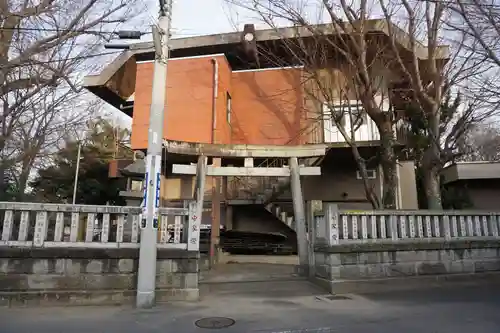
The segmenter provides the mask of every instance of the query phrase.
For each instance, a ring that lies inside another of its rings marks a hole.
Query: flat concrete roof
[[[476,161],[474,162],[459,162],[450,165],[444,168],[442,172],[443,180],[443,184],[452,183],[461,180],[495,179],[500,179],[500,162],[486,161]]]
[[[84,87],[128,115],[132,115],[130,104],[127,100],[133,95],[135,88],[136,61],[150,60],[154,58],[153,42],[143,42],[130,45],[130,49],[123,52],[97,75],[89,75],[84,78]],[[239,69],[250,68],[251,64],[245,58],[241,42],[242,31],[229,33],[172,39],[170,42],[172,58],[185,57],[198,55],[225,54],[232,66],[237,62],[236,66],[248,66]],[[285,39],[304,38],[314,36],[310,29],[302,27],[285,27],[278,29],[255,30],[256,42],[260,45],[264,45],[268,42]],[[369,20],[365,22],[369,34],[389,35],[389,29],[395,32],[396,42],[404,49],[411,51],[410,43],[407,33],[395,25],[385,20]],[[314,32],[320,31],[323,35],[334,35],[338,33],[331,24],[323,24],[315,27]],[[423,60],[427,59],[428,53],[427,47],[418,42],[415,51],[417,58]],[[449,46],[438,46],[438,59],[446,60],[449,58]],[[345,34],[351,33],[354,29],[347,23],[341,28]]]

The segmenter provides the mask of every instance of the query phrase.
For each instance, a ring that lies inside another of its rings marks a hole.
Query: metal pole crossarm
[[[117,35],[119,39],[140,39],[141,37],[142,36],[146,34],[146,33],[139,31],[118,31],[114,33]]]
[[[168,51],[170,24],[170,15],[160,15],[158,23],[159,43],[154,45],[160,48],[155,51],[163,57],[155,59],[153,76],[152,93],[149,122],[148,146],[146,160],[146,167],[144,197],[142,205],[141,232],[138,274],[136,306],[140,308],[151,308],[155,302],[156,269],[157,247],[157,236],[160,202],[160,190],[162,155],[163,122],[167,109],[165,104],[167,80],[167,63],[164,58],[168,57]],[[160,1],[160,13],[170,12],[172,7],[172,0]]]
[[[126,44],[105,44],[104,47],[106,49],[123,49],[125,50],[130,49],[130,45]]]

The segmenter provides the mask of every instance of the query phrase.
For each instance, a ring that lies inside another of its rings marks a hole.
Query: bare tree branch
[[[93,0],[82,2],[72,0],[27,0],[23,1],[0,1],[0,159],[0,193],[5,192],[4,175],[7,173],[17,180],[18,200],[22,200],[29,179],[38,164],[50,157],[65,135],[82,126],[95,110],[96,105],[92,98],[82,92],[79,77],[86,72],[89,64],[85,59],[98,52],[102,42],[110,38],[117,25],[132,17],[135,1],[111,0],[113,1]],[[134,17],[141,11],[135,8]]]

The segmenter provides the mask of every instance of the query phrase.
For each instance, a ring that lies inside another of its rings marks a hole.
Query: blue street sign
[[[148,182],[148,174],[147,172],[145,176],[144,189],[144,193],[142,205],[144,207],[146,207],[147,196]]]
[[[160,204],[160,173],[157,173],[156,178],[157,178],[156,189],[155,206],[157,208],[159,208]]]

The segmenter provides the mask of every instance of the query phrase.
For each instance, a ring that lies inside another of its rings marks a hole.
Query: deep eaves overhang
[[[442,177],[442,183],[445,184],[453,183],[459,181],[484,180],[488,179],[492,180],[496,179],[500,179],[500,162],[496,161],[475,161],[473,162],[460,162],[454,163],[444,168],[441,173]]]
[[[133,101],[128,101],[134,92],[135,88],[137,61],[154,60],[154,49],[152,41],[132,44],[128,50],[123,52],[98,74],[94,75],[89,75],[84,78],[84,87],[127,115],[132,116]],[[176,58],[216,54],[224,54],[233,70],[256,68],[255,63],[246,57],[241,41],[242,32],[234,32],[230,33],[171,39],[170,44],[171,49],[170,58]],[[260,30],[255,31],[255,37],[257,44],[264,45],[283,39],[302,38],[309,38],[313,35],[309,29],[302,27],[285,27],[287,28]],[[385,20],[369,20],[365,23],[368,33],[389,36],[390,27],[395,32],[395,39],[399,46],[407,50],[411,50],[408,34],[397,26]],[[418,59],[423,60],[427,59],[428,53],[427,48],[422,44],[417,44],[415,53]],[[446,62],[449,57],[449,46],[438,46],[437,58]],[[315,26],[315,31],[320,29],[324,35],[334,35],[337,31],[329,24]],[[343,27],[345,35],[352,32],[352,28],[347,25]],[[276,63],[263,63],[265,65],[258,68],[276,67]]]

